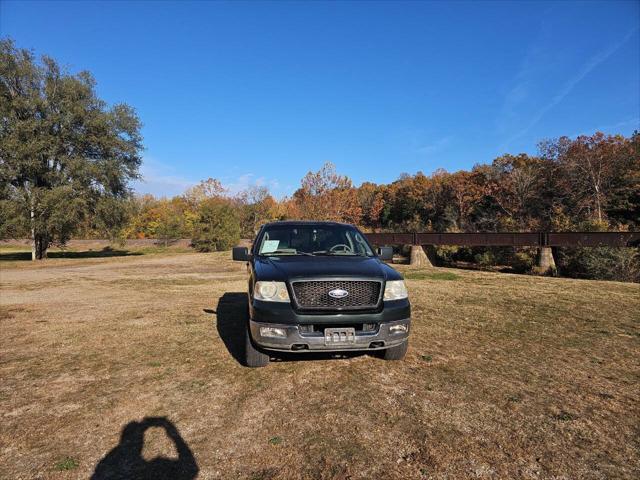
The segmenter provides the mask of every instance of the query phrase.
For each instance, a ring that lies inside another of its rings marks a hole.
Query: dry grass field
[[[362,354],[344,358],[279,357],[264,369],[247,369],[238,363],[246,284],[244,267],[229,260],[230,254],[160,254],[97,258],[54,258],[37,265],[18,260],[0,261],[0,479],[133,478],[134,471],[146,478],[199,479],[299,479],[560,478],[573,479],[640,478],[640,285],[525,276],[442,269],[408,273],[414,325],[409,352],[404,362],[388,362]]]

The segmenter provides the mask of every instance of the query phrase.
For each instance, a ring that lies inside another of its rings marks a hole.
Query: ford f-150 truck
[[[346,223],[286,221],[266,224],[259,231],[251,248],[237,247],[233,248],[233,260],[248,262],[249,269],[248,292],[248,319],[245,337],[245,364],[251,367],[266,366],[270,360],[269,351],[292,352],[318,352],[371,351],[388,360],[401,360],[407,351],[410,326],[410,305],[406,288],[401,275],[382,260],[391,260],[392,251],[391,247],[382,247],[376,252],[357,228]]]

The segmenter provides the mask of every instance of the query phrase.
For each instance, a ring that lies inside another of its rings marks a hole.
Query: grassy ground
[[[338,359],[323,357],[294,362],[282,357],[264,369],[250,370],[235,361],[240,349],[246,285],[244,266],[229,262],[229,254],[192,254],[51,259],[40,265],[19,261],[0,262],[0,478],[132,478],[127,466],[154,478],[201,479],[378,478],[638,478],[640,474],[640,285],[537,277],[457,270],[411,271],[408,282],[415,318],[410,348],[405,362],[387,362],[364,355]]]

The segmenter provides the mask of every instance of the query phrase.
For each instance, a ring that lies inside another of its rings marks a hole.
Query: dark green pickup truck
[[[314,352],[371,351],[388,360],[401,360],[407,351],[411,311],[406,288],[401,275],[383,261],[391,259],[392,251],[388,246],[374,251],[362,233],[354,226],[340,223],[288,221],[266,224],[261,228],[251,249],[236,246],[233,251],[233,259],[248,262],[250,273],[248,285],[248,306],[249,316],[246,332],[245,365],[252,367],[266,366],[269,361],[269,351],[300,352]]]

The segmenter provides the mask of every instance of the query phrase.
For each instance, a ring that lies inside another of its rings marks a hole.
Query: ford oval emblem
[[[340,299],[345,297],[349,295],[349,292],[343,289],[338,288],[336,289],[330,290],[328,293],[329,296],[333,298]]]

